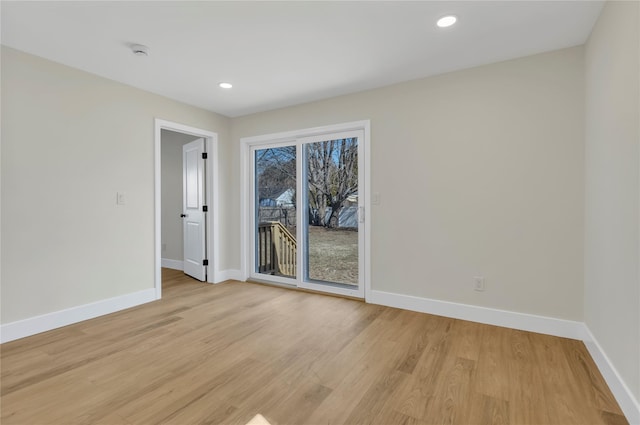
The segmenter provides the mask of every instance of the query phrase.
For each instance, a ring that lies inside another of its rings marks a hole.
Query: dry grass
[[[354,285],[358,284],[358,232],[353,230],[331,229],[314,226],[309,226],[309,277],[313,280],[319,280]]]

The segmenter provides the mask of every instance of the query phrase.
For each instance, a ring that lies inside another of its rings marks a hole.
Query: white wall
[[[236,145],[244,137],[365,119],[371,119],[372,191],[381,193],[381,201],[368,215],[372,221],[372,288],[376,290],[574,320],[583,320],[583,235],[584,113],[583,48],[577,47],[452,73],[360,93],[234,119],[232,123],[232,140]],[[235,210],[226,224],[239,233],[239,176],[228,200]],[[482,293],[472,291],[473,276],[485,275],[487,291]],[[231,252],[239,253],[239,235],[226,241]],[[239,168],[239,146],[233,156],[233,166]]]
[[[160,118],[216,132],[223,144],[228,140],[229,120],[225,117],[2,46],[2,156],[1,161],[2,231],[1,324],[8,323],[150,288],[154,286],[154,153],[154,118]],[[127,192],[126,205],[116,206],[116,191]],[[221,186],[225,185],[230,171],[225,167],[220,171]]]
[[[183,202],[182,146],[196,139],[196,137],[163,129],[161,135],[161,173],[162,227],[161,231],[162,247],[162,258],[172,260],[183,261],[184,252],[183,247],[183,219],[179,217],[182,212]]]
[[[606,4],[586,46],[586,158],[585,175],[586,181],[585,204],[585,322],[638,403],[640,399],[640,147],[640,31],[640,3],[611,1]]]

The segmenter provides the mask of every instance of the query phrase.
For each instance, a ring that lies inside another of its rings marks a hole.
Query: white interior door
[[[205,216],[206,212],[205,167],[205,140],[200,138],[183,146],[183,211],[182,215],[183,221],[184,255],[184,273],[202,281],[206,280],[207,255],[206,248],[206,225]]]

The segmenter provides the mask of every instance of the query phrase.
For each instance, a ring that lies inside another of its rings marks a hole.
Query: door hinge
[[[203,262],[203,266],[208,266],[208,259],[204,259]]]
[[[207,205],[203,205],[202,210],[204,212],[208,212],[208,207]]]
[[[208,155],[207,157],[207,152],[203,152],[202,155],[202,159],[207,159]]]

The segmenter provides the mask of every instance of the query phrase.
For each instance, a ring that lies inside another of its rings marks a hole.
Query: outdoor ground
[[[316,226],[309,226],[309,278],[315,280],[319,280],[357,285],[358,279],[358,232],[353,230],[332,229]]]

